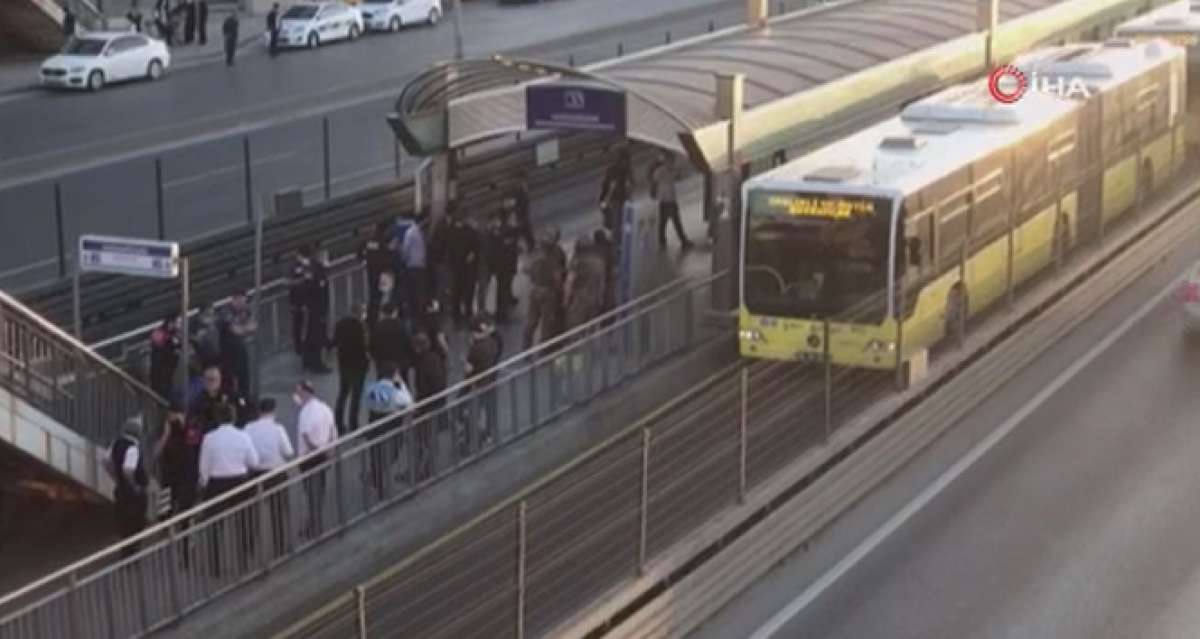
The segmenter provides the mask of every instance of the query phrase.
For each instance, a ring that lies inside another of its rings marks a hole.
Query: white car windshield
[[[317,13],[319,7],[311,6],[293,6],[286,11],[281,19],[292,20],[311,20]]]
[[[106,44],[105,40],[90,38],[71,38],[64,47],[63,53],[71,55],[96,56],[102,52]]]

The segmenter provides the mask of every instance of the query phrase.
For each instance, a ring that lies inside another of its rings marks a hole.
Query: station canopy
[[[839,93],[820,94],[820,100],[802,108],[812,111],[812,118],[839,115],[856,101],[879,101],[888,92],[869,83],[866,72],[922,52],[942,49],[977,32],[978,0],[848,0],[819,6],[772,19],[765,28],[737,27],[577,69],[533,61],[500,57],[437,64],[408,83],[397,102],[391,124],[409,151],[423,156],[496,136],[526,130],[526,87],[531,83],[586,83],[624,91],[627,103],[628,138],[689,154],[697,162],[716,169],[722,162],[716,149],[724,146],[725,120],[717,116],[717,73],[744,73],[744,108],[748,114],[773,110],[799,95],[838,82]],[[1054,22],[1054,28],[1071,26],[1086,19],[1082,14],[1133,5],[1128,0],[1001,0],[1000,25],[1038,13],[1039,22]],[[953,71],[916,63],[902,71],[928,85],[922,92],[948,80]],[[1035,38],[1052,32],[1029,29],[1023,24],[1015,30]],[[901,87],[907,80],[890,71],[887,81]],[[1053,20],[1039,20],[1043,10],[1053,9]],[[971,55],[970,65],[980,66],[982,56]]]

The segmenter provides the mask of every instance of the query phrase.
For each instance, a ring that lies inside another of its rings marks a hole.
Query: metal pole
[[[823,322],[824,374],[824,429],[825,441],[828,442],[832,427],[832,364],[830,340],[831,329],[829,319],[827,316]]]
[[[327,116],[322,119],[323,141],[323,167],[324,189],[324,197],[328,200],[331,195],[330,160],[330,137],[329,120]]]
[[[56,225],[58,253],[59,273],[59,277],[62,278],[66,276],[65,231],[63,220],[63,211],[61,189],[60,183],[56,181],[54,184],[54,198]]]
[[[262,350],[262,343],[261,334],[257,328],[261,325],[260,310],[260,302],[263,288],[263,238],[264,212],[260,208],[255,217],[255,240],[254,257],[255,261],[254,278],[254,293],[252,301],[252,315],[254,324],[253,373],[249,385],[256,397],[260,389]]]
[[[186,405],[188,386],[190,381],[189,360],[190,330],[188,314],[190,303],[190,257],[181,257],[181,312],[180,316],[181,328],[181,354],[180,358],[182,382],[181,389],[183,400]]]
[[[73,325],[76,338],[83,342],[81,311],[81,285],[80,287],[81,271],[79,261],[76,259],[73,275]]]
[[[518,542],[517,565],[517,600],[516,623],[516,639],[524,639],[524,624],[526,565],[527,539],[527,508],[525,500],[519,502],[518,511]]]
[[[742,505],[745,501],[747,482],[747,438],[748,404],[749,368],[744,366],[741,368],[740,390],[739,448],[738,502]]]
[[[454,12],[453,17],[455,56],[455,60],[463,60],[464,57],[461,18],[462,8],[461,9],[462,0],[452,0]]]
[[[358,635],[359,639],[367,639],[368,635],[367,627],[365,597],[366,595],[364,587],[360,585],[355,587],[354,591],[357,605]]]
[[[164,201],[163,170],[162,161],[160,157],[155,157],[155,164],[156,204],[158,239],[165,240],[165,220]]]
[[[646,556],[648,517],[648,498],[649,464],[651,434],[648,428],[643,428],[642,447],[641,492],[640,500],[638,564],[637,563],[638,576],[644,575],[644,571]]]
[[[243,137],[244,172],[245,206],[247,223],[253,223],[252,179],[252,175],[250,143],[248,135]]]

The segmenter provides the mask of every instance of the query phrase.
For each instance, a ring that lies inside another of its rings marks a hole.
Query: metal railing
[[[728,275],[723,273],[698,281],[677,280],[419,403],[410,411],[376,423],[344,437],[333,446],[303,458],[0,599],[0,639],[60,636],[78,638],[140,636],[173,622],[198,607],[302,553],[357,522],[451,474],[487,454],[535,430],[711,335],[702,322],[712,287],[721,285]],[[130,557],[119,557],[124,544],[138,544],[141,548]]]
[[[120,431],[129,417],[141,416],[145,425],[156,424],[167,406],[155,393],[120,369],[97,355],[70,335],[38,316],[7,294],[0,291],[0,385],[67,428],[103,447]]]

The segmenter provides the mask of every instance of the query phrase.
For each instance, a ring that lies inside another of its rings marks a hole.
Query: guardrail
[[[66,427],[100,446],[106,445],[130,417],[141,416],[146,426],[159,423],[166,406],[151,390],[96,354],[60,329],[39,317],[7,294],[0,291],[0,385]]]
[[[278,637],[314,639],[387,635],[423,637],[516,636],[582,636],[612,628],[742,535],[783,503],[844,462],[854,449],[889,426],[893,412],[879,417],[861,439],[840,440],[842,429],[879,400],[890,399],[893,380],[908,373],[898,357],[894,369],[882,372],[834,368],[826,350],[824,364],[808,368],[761,362],[720,372],[625,431],[601,443],[526,490],[430,544],[401,563],[336,598],[281,633]],[[1064,281],[1059,277],[1084,248],[1102,248],[1085,266],[1095,269],[1133,241],[1112,242],[1115,231],[1151,221],[1140,215],[1150,192],[1139,171],[1133,187],[1133,212],[1078,237],[1050,234],[1040,246],[1027,239],[1021,249],[1026,256],[1044,256],[1041,274],[1019,285],[1007,268],[974,291],[976,304],[989,295],[994,309],[1015,308],[1017,292],[1046,282],[1057,290],[1079,284],[1081,274]],[[970,329],[989,319],[986,314],[950,327],[931,357],[957,353]],[[1009,203],[1019,210],[1044,211],[1066,195],[1058,179],[1053,191],[1035,200]],[[779,472],[803,463],[807,472],[781,487],[775,482]],[[1149,157],[1140,140],[1121,154]],[[828,349],[831,325],[851,318],[849,313],[826,324],[823,342]],[[665,603],[661,614],[673,619],[680,611]],[[1168,162],[1174,165],[1181,157],[1172,143]],[[896,353],[905,353],[902,332],[895,339]],[[764,489],[771,495],[749,503],[750,496]],[[740,519],[725,515],[741,504]],[[1023,313],[999,319],[1008,326]],[[1191,186],[1189,198],[1200,196],[1200,188]],[[702,592],[687,592],[689,598],[704,598]]]
[[[279,564],[297,556],[362,519],[450,475],[492,451],[551,423],[555,418],[613,388],[625,380],[708,337],[701,320],[712,287],[721,285],[728,274],[722,273],[700,281],[676,281],[417,404],[412,411],[372,424],[343,438],[333,447],[292,463],[215,500],[206,503],[0,599],[0,639],[52,636],[139,636],[164,626]],[[119,560],[119,551],[127,543],[141,544],[137,554]]]

